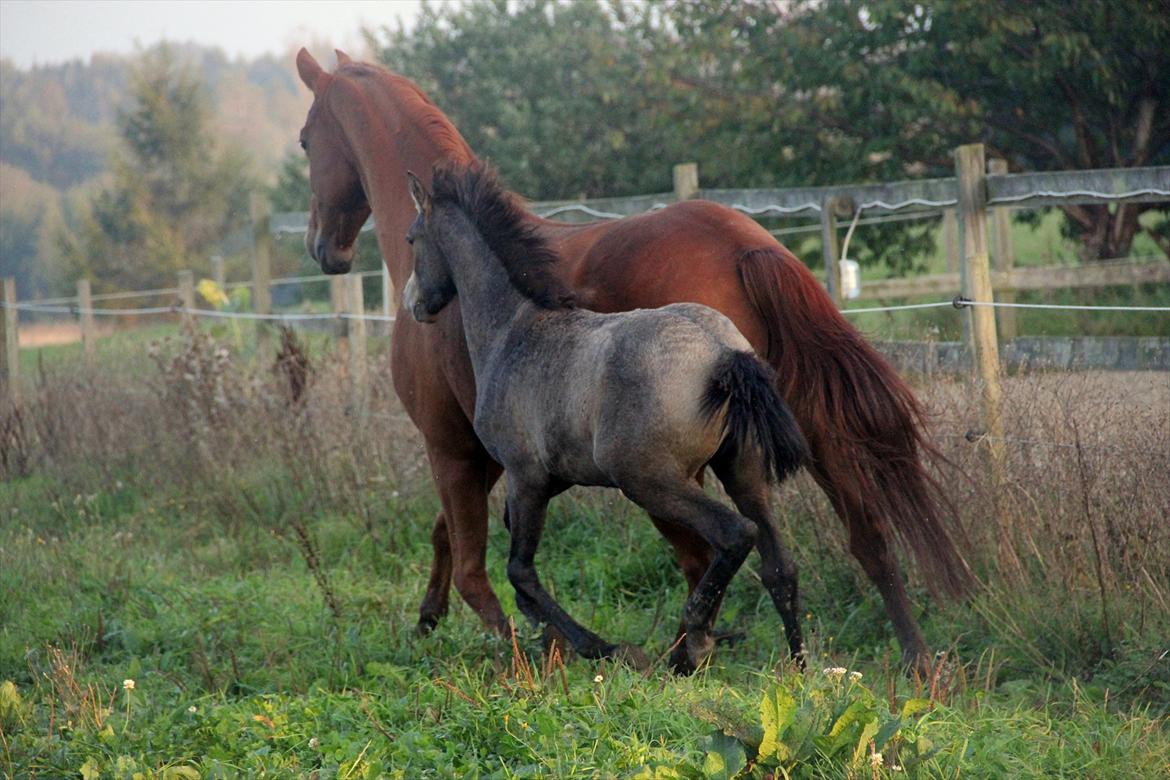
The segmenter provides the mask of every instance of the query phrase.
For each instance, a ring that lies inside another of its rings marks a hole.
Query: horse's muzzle
[[[323,238],[317,238],[312,254],[325,274],[332,275],[348,273],[352,266],[354,254],[353,246],[344,250],[336,248]]]

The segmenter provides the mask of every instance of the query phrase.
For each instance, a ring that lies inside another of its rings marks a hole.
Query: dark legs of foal
[[[543,482],[540,478],[524,481],[509,473],[507,479],[507,509],[511,542],[507,574],[516,592],[516,603],[521,612],[535,623],[545,623],[556,629],[579,655],[588,658],[614,657],[621,650],[619,646],[608,642],[579,624],[552,598],[538,578],[534,562],[535,554],[540,542],[549,500],[568,486]]]
[[[742,564],[757,538],[756,526],[709,496],[693,481],[680,483],[643,483],[636,485],[622,485],[623,491],[654,517],[665,518],[701,537],[714,552],[711,562],[685,603],[682,622],[685,636],[672,653],[670,660],[674,671],[685,674],[692,672],[706,660],[714,646],[712,627],[716,613],[729,583]]]
[[[756,546],[761,558],[760,577],[783,623],[791,656],[804,666],[804,650],[799,615],[800,609],[796,566],[782,544],[771,506],[771,486],[765,478],[758,464],[713,463],[712,468],[740,512],[758,527]]]

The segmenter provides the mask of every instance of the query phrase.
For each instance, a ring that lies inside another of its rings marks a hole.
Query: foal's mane
[[[518,199],[501,185],[493,167],[479,161],[464,165],[445,163],[437,165],[433,173],[434,205],[453,205],[463,212],[504,267],[511,283],[520,293],[543,309],[566,309],[576,307],[573,293],[558,275],[555,267],[561,258],[525,219],[525,213]]]

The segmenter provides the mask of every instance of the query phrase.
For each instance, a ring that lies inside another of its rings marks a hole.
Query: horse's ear
[[[425,217],[429,216],[432,205],[432,198],[419,178],[412,171],[407,171],[408,185],[410,194],[417,211]]]
[[[303,83],[312,91],[316,94],[316,88],[320,78],[324,75],[324,71],[308,51],[307,49],[302,47],[298,53],[296,59],[296,63],[299,75]]]
[[[335,53],[338,67],[339,67],[353,63],[351,57],[347,54],[339,49],[335,49]]]

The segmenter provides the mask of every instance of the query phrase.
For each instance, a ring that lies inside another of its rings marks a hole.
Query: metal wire
[[[987,199],[987,205],[996,205],[1010,203],[1017,203],[1035,198],[1050,197],[1048,198],[1091,197],[1110,201],[1123,200],[1132,197],[1150,195],[1164,196],[1170,198],[1170,191],[1157,188],[1147,188],[1121,193],[1105,193],[1089,190],[1059,191],[1036,191],[1016,196],[1003,196]]]

